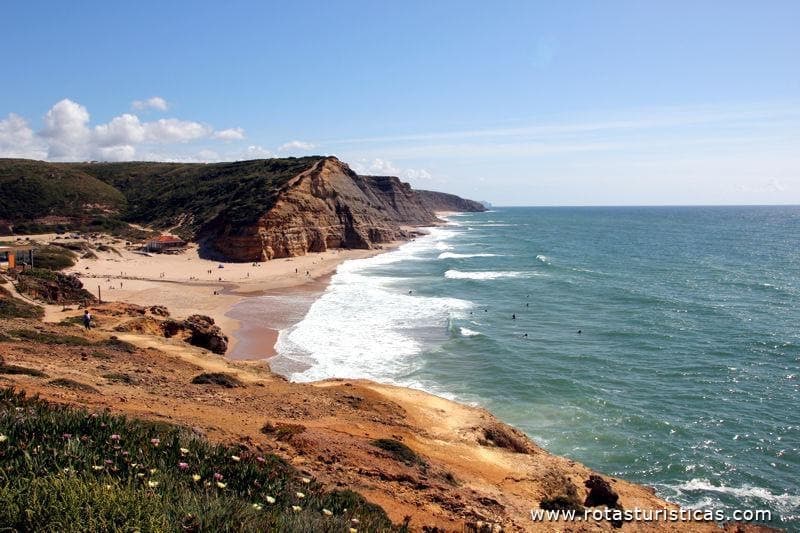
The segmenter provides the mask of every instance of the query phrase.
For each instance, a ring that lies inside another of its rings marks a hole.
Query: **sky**
[[[500,205],[800,204],[800,2],[727,0],[650,2],[605,0],[531,1],[229,1],[45,2],[5,2],[0,47],[0,157],[23,157],[55,161],[118,160],[220,161],[319,154],[336,155],[359,173],[397,175],[417,187],[451,192]]]

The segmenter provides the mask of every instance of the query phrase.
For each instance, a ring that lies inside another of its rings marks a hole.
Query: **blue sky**
[[[472,2],[147,2],[15,2],[4,5],[0,52],[0,155],[56,160],[135,159],[210,161],[307,154],[335,154],[362,173],[398,174],[418,187],[445,190],[504,205],[800,203],[800,1],[716,1],[698,2],[584,1]]]

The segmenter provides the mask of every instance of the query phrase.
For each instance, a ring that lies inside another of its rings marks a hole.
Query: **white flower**
[[[242,459],[238,456],[234,455],[230,457],[234,462],[238,462]]]
[[[8,439],[9,438],[5,435],[0,434],[0,443],[6,442]]]
[[[331,516],[333,515],[332,511],[331,511],[327,509],[323,508],[322,511],[323,514],[327,516]]]
[[[295,512],[299,512],[303,509],[302,508],[301,506],[293,505],[292,508],[293,511]]]
[[[159,482],[157,481],[148,481],[148,487],[153,488],[157,487],[159,484]]]
[[[252,506],[255,510],[260,510],[262,509],[262,505],[257,503],[253,503]]]
[[[195,475],[192,475],[192,479],[196,482],[200,481],[201,480],[201,476],[197,474],[193,474]]]
[[[187,454],[189,453],[189,449],[185,448],[180,448],[181,455],[182,454]]]
[[[306,484],[308,484],[312,481],[308,478],[305,478],[305,477],[301,479],[302,482]]]
[[[219,487],[217,488],[223,489],[227,487],[226,483],[220,482],[219,481],[215,484]]]
[[[96,471],[100,471],[104,469],[104,467],[103,466],[93,465],[92,468]]]
[[[270,504],[274,504],[276,501],[276,499],[274,497],[270,496],[266,496],[265,498],[266,502]]]
[[[304,498],[305,498],[305,494],[301,492],[296,492],[296,497],[301,499]]]

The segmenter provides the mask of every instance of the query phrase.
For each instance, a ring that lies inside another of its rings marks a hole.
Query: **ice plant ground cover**
[[[180,427],[48,403],[7,388],[0,388],[0,523],[13,530],[104,531],[347,531],[355,526],[360,531],[406,531],[406,526],[394,526],[382,509],[352,491],[325,491],[321,485],[302,475],[276,455],[258,455],[242,449],[213,444]]]

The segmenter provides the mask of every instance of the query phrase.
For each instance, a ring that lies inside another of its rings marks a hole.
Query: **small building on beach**
[[[24,264],[25,256],[29,254],[32,249],[32,246],[27,246],[11,245],[9,246],[0,246],[0,270],[4,270],[6,271],[15,269],[19,265]]]
[[[165,253],[182,251],[186,247],[187,243],[178,237],[170,235],[161,235],[146,242],[145,247],[144,246],[145,251],[159,253]]]

